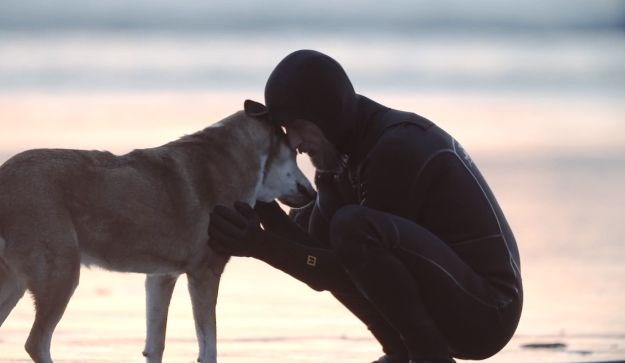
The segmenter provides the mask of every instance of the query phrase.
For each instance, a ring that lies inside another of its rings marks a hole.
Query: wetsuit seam
[[[487,302],[481,298],[474,294],[470,292],[449,272],[442,266],[435,261],[421,254],[411,250],[405,248],[400,245],[399,249],[403,251],[421,258],[435,266],[445,273],[464,293],[471,297],[475,300],[482,304],[491,308],[495,309],[495,311],[499,311],[500,305],[495,304]]]
[[[441,149],[434,153],[429,156],[423,164],[417,173],[411,184],[411,190],[415,190],[415,186],[418,181],[420,178],[423,172],[433,159],[446,152],[451,152],[449,153],[455,154],[454,150],[450,149]]]
[[[325,222],[329,223],[330,221],[330,220],[327,216],[320,204],[321,203],[316,203],[317,208],[319,211],[319,215],[323,218]]]
[[[452,148],[447,148],[439,150],[431,155],[420,169],[412,184],[412,190],[415,190],[415,184],[417,183],[426,167],[437,157],[445,153],[451,153],[456,157],[471,176],[480,189],[484,198],[485,198],[497,224],[499,235],[502,239],[506,249],[512,270],[516,277],[520,276],[520,270],[513,258],[508,243],[501,227],[501,223],[494,208],[490,199],[472,171],[465,165],[457,151],[455,138],[451,137],[450,136]]]
[[[391,224],[395,233],[395,237],[392,246],[395,247],[399,245],[400,237],[399,229],[398,228],[394,221],[391,218]]]
[[[457,152],[456,145],[456,140],[451,136],[451,140],[453,147],[454,155],[458,158],[460,162],[463,166],[470,174],[480,189],[489,206],[497,224],[500,233],[507,251],[511,266],[516,276],[520,276],[520,269],[512,257],[512,253],[510,250],[506,237],[503,232],[499,218],[494,208],[490,199],[482,186],[479,182],[474,173],[466,166]]]
[[[387,125],[381,129],[376,139],[368,151],[357,164],[355,169],[356,179],[359,184],[364,184],[361,180],[362,171],[365,166],[365,164],[369,162],[372,154],[376,151],[376,148],[383,138],[384,134],[389,130],[399,126],[410,125],[414,125],[418,127],[420,125],[407,121],[403,121],[396,124]],[[363,205],[363,201],[361,199],[360,204]]]
[[[463,240],[458,242],[452,243],[449,244],[454,247],[456,246],[460,246],[464,245],[469,244],[483,240],[488,239],[500,237],[504,236],[500,233],[496,234],[493,234],[477,238],[467,240]]]

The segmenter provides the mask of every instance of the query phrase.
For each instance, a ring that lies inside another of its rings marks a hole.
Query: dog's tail
[[[24,294],[25,290],[25,286],[7,262],[5,258],[5,250],[8,242],[0,235],[0,326],[1,326],[11,311]]]

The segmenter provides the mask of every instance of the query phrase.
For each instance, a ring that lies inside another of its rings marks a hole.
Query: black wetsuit
[[[382,345],[389,361],[425,360],[446,362],[450,356],[468,359],[483,359],[496,353],[509,341],[519,321],[523,299],[519,254],[514,237],[494,196],[473,161],[456,140],[429,120],[415,114],[390,109],[354,92],[342,69],[330,58],[314,51],[299,51],[286,58],[272,74],[267,84],[266,99],[270,116],[277,122],[287,125],[289,119],[301,118],[314,121],[345,156],[343,167],[331,172],[318,172],[315,179],[318,191],[316,202],[291,214],[302,230],[285,217],[257,206],[265,228],[274,235],[269,244],[254,256],[320,290],[327,290],[364,322]],[[343,102],[321,111],[317,110],[337,98]],[[290,92],[296,84],[308,84],[294,94]],[[318,76],[305,78],[311,72]]]

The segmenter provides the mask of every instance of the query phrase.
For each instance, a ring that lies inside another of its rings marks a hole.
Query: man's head
[[[300,153],[305,153],[309,156],[314,167],[318,170],[323,170],[327,171],[336,169],[339,165],[340,155],[338,151],[327,139],[324,135],[321,129],[312,122],[307,120],[297,119],[287,124],[286,129],[286,135],[290,147]]]
[[[340,154],[336,148],[329,142],[320,128],[314,123],[310,121],[301,119],[297,119],[290,122],[285,126],[280,126],[285,130],[286,136],[286,141],[292,152],[306,153],[310,158],[314,167],[318,170],[334,170],[339,166]],[[244,104],[245,113],[249,116],[256,117],[268,117],[268,111],[266,106],[257,102],[250,100],[246,100]],[[270,120],[276,127],[276,120]]]
[[[326,170],[338,157],[338,152],[345,152],[350,145],[354,124],[357,96],[349,79],[341,66],[335,60],[324,54],[310,50],[301,50],[290,54],[279,63],[269,77],[265,89],[265,99],[270,118],[286,128],[293,147],[310,155],[316,167]]]

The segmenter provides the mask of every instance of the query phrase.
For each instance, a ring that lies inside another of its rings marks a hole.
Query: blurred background
[[[335,58],[344,66],[358,92],[391,107],[416,112],[436,122],[458,139],[473,156],[497,196],[516,235],[521,252],[526,298],[523,319],[510,345],[486,362],[581,362],[625,358],[625,196],[625,1],[610,0],[494,1],[288,1],[284,0],[244,1],[0,0],[0,163],[21,150],[38,147],[100,149],[122,154],[133,149],[156,146],[203,128],[242,108],[244,98],[263,100],[264,82],[275,65],[287,54],[301,48],[317,49]],[[220,362],[368,362],[382,354],[364,327],[326,293],[319,293],[259,262],[235,257],[223,275],[218,310]],[[83,269],[81,283],[53,339],[53,357],[62,362],[140,362],[144,330],[143,276]],[[196,349],[191,310],[183,280],[179,283],[172,303],[165,362],[194,362]],[[0,329],[0,362],[29,362],[22,347],[33,319],[32,304],[25,297]],[[553,349],[527,349],[526,344],[560,343]],[[313,171],[306,159],[299,160],[309,177]]]

